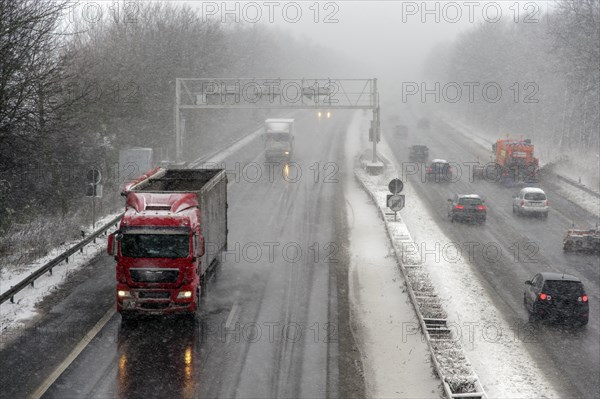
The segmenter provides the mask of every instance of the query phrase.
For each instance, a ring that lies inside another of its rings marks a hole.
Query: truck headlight
[[[119,298],[127,298],[131,297],[131,295],[130,291],[120,290],[118,290],[118,294],[117,292]]]
[[[177,299],[188,299],[192,297],[192,291],[180,291],[178,294]]]

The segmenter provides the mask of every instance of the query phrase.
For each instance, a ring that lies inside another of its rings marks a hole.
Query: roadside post
[[[392,179],[388,185],[389,191],[393,194],[388,194],[386,202],[388,208],[394,211],[394,221],[397,221],[397,212],[403,209],[405,205],[405,195],[398,194],[403,190],[404,183],[399,179]]]
[[[92,168],[87,171],[86,176],[87,184],[86,191],[85,195],[92,198],[92,230],[95,230],[95,197],[102,198],[102,184],[100,184],[102,178],[102,174],[98,168]]]

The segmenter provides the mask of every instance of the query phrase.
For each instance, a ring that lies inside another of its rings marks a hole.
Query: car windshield
[[[186,258],[189,254],[190,246],[189,236],[182,234],[124,234],[121,243],[121,252],[123,256],[137,258]]]
[[[462,205],[473,206],[480,205],[482,204],[482,200],[479,198],[460,198],[458,203]]]
[[[546,200],[546,197],[544,193],[534,192],[536,193],[526,193],[524,197],[527,200],[541,201]]]
[[[545,282],[543,291],[549,295],[560,297],[577,297],[582,295],[584,291],[582,283],[577,281],[551,280]]]

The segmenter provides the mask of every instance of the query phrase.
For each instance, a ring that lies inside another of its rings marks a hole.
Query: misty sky
[[[200,9],[203,16],[233,22],[235,18],[245,23],[270,25],[291,32],[295,37],[337,50],[361,62],[351,69],[353,77],[371,78],[376,76],[389,91],[399,81],[417,81],[422,79],[422,70],[426,57],[430,55],[435,45],[450,43],[461,32],[482,23],[522,23],[537,10],[544,12],[549,7],[549,2],[528,2],[529,6],[511,1],[459,1],[455,2],[439,1],[347,1],[330,2],[298,1],[294,2],[266,1],[245,2],[195,1],[186,2]],[[340,71],[341,75],[334,78],[347,78],[348,72]]]

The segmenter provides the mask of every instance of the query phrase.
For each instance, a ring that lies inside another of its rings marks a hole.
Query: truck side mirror
[[[193,245],[194,245],[193,252],[194,257],[199,256],[197,257],[201,257],[204,255],[205,251],[204,242],[204,238],[202,235],[198,234],[194,234]]]
[[[108,255],[113,256],[114,256],[115,245],[115,234],[113,233],[108,236],[107,249],[107,251]]]

